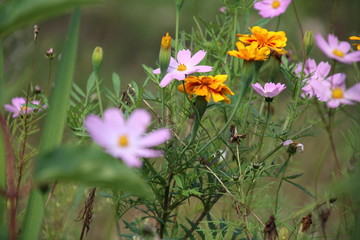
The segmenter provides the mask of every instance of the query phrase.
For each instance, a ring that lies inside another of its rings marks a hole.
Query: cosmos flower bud
[[[48,58],[49,60],[53,60],[55,58],[55,54],[53,48],[49,48],[51,49],[47,50],[45,55],[47,59]]]
[[[94,50],[92,55],[92,59],[93,69],[96,71],[98,71],[101,65],[103,57],[103,49],[101,47],[97,46]]]
[[[308,56],[313,46],[314,40],[312,31],[308,31],[310,30],[306,31],[303,39],[303,43],[305,48],[306,53]]]
[[[171,53],[171,41],[172,39],[168,32],[167,32],[165,36],[163,36],[161,42],[161,46],[159,56],[160,69],[162,73],[165,73],[169,65]]]

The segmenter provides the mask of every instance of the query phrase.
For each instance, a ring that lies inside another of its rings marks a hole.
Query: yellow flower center
[[[123,135],[119,137],[118,141],[118,145],[121,147],[127,147],[128,145],[128,139],[127,135]]]
[[[20,110],[25,113],[25,111],[26,113],[29,108],[25,106],[22,106]]]
[[[343,54],[345,53],[337,49],[336,48],[333,52],[333,54],[339,57],[344,57],[345,54]]]
[[[185,71],[187,69],[186,65],[182,64],[180,64],[177,69],[179,71]]]
[[[332,90],[332,97],[336,99],[342,99],[344,97],[344,93],[342,89],[338,88],[336,88]]]
[[[280,6],[280,2],[278,0],[274,0],[276,1],[273,1],[272,6],[272,8],[276,9],[277,8]]]

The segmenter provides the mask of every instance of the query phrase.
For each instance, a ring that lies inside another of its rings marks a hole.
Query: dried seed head
[[[34,40],[37,40],[39,32],[40,29],[38,25],[34,25],[33,29],[34,27],[34,32],[33,30],[34,34]]]
[[[307,216],[303,217],[302,221],[301,222],[301,232],[305,232],[308,231],[312,223],[312,214],[308,214]]]
[[[231,135],[229,139],[230,144],[231,143],[235,143],[239,144],[241,142],[241,138],[246,138],[246,134],[243,134],[239,135],[238,133],[235,125],[231,125],[230,127],[230,131]]]
[[[276,240],[276,239],[278,235],[275,222],[275,218],[274,215],[271,215],[269,219],[265,224],[264,231],[264,240]]]

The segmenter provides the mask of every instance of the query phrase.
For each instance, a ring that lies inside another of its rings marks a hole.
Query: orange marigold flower
[[[249,46],[245,46],[242,42],[236,42],[236,44],[238,50],[227,51],[229,55],[244,59],[244,60],[249,61],[265,61],[270,53],[270,49],[267,47],[259,47],[257,42],[252,42]]]
[[[194,94],[200,96],[205,96],[206,101],[210,103],[210,99],[212,96],[213,101],[216,102],[224,100],[228,104],[232,101],[224,94],[235,95],[229,88],[226,84],[222,84],[227,80],[227,75],[217,75],[215,76],[198,76],[200,77],[191,76],[185,79],[184,78],[185,83],[178,86],[178,90],[187,94],[191,95],[191,98]],[[185,90],[184,88],[185,85]]]
[[[351,40],[360,40],[360,37],[358,36],[352,36],[348,38]],[[351,44],[357,46],[357,50],[360,50],[360,44],[354,43],[356,44]]]
[[[161,48],[165,49],[163,50],[168,50],[171,46],[171,41],[172,39],[168,32],[167,32],[165,36],[162,37],[161,44]]]
[[[280,54],[284,54],[287,52],[282,48],[286,46],[287,39],[286,35],[284,31],[280,31],[276,32],[267,30],[258,26],[254,26],[249,30],[253,33],[251,34],[238,34],[236,35],[241,37],[238,39],[246,45],[248,45],[253,42],[257,42],[259,47],[267,47],[274,51],[275,51]]]

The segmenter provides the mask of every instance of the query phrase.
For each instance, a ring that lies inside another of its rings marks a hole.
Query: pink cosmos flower
[[[34,112],[36,109],[40,111],[42,110],[41,108],[46,108],[46,106],[45,105],[40,107],[40,103],[38,100],[31,101],[31,104],[39,106],[39,108],[29,107],[31,106],[26,106],[26,99],[22,97],[16,97],[12,99],[12,104],[5,104],[4,106],[6,111],[11,112],[13,113],[12,117],[15,118],[21,115],[25,115]]]
[[[252,84],[253,89],[259,94],[265,97],[266,98],[272,98],[279,94],[281,92],[286,88],[285,84],[278,83],[276,84],[271,82],[269,83],[265,83],[264,88],[258,83]]]
[[[311,85],[314,90],[315,94],[317,95],[319,100],[322,101],[327,102],[327,106],[330,108],[336,108],[343,104],[348,104],[350,105],[356,102],[360,102],[360,83],[358,83],[346,90],[345,81],[346,75],[342,73],[338,74],[335,74],[326,81],[320,82],[313,82]]]
[[[335,35],[329,34],[328,35],[328,42],[326,42],[324,38],[319,34],[317,34],[316,37],[316,43],[317,45],[327,57],[331,58],[343,63],[348,64],[360,61],[360,51],[357,51],[349,52],[351,48],[351,44],[345,41],[339,41],[338,39]]]
[[[299,151],[299,152],[303,152],[304,151],[304,147],[303,144],[297,142],[292,140],[287,140],[283,142],[283,146],[289,146],[288,152],[289,151],[291,153],[295,153],[297,148],[301,149]]]
[[[284,13],[291,2],[291,0],[261,0],[263,1],[259,1],[254,4],[254,8],[257,10],[259,10],[259,14],[264,18],[272,18],[280,15]]]
[[[126,121],[120,109],[114,108],[105,110],[103,119],[95,115],[90,115],[85,118],[85,126],[93,140],[105,149],[105,151],[114,157],[120,158],[130,167],[142,167],[142,161],[138,158],[147,158],[158,157],[162,155],[161,151],[155,150],[150,148],[161,144],[170,139],[170,130],[165,128],[156,130],[150,133],[145,134],[146,129],[151,121],[151,115],[146,110],[140,109],[135,110]]]
[[[313,81],[321,81],[319,82],[326,80],[327,77],[330,72],[331,68],[330,64],[327,62],[320,62],[317,66],[316,61],[310,58],[306,60],[305,64],[304,69],[303,68],[302,63],[298,63],[296,68],[295,71],[295,75],[296,73],[298,77],[301,77],[301,71],[303,70],[304,73],[305,79],[302,81],[305,82],[305,86],[302,88],[303,92],[302,97],[309,96],[307,97],[312,98],[314,96],[314,92],[312,87],[311,84]]]
[[[171,81],[175,79],[180,80],[184,80],[187,74],[191,74],[197,72],[208,72],[212,71],[212,66],[196,65],[206,56],[206,52],[202,50],[199,51],[191,57],[191,53],[190,50],[180,50],[177,55],[177,61],[171,57],[169,66],[167,70],[167,73],[161,81],[159,85],[163,87],[167,86]],[[153,74],[161,74],[160,68],[153,70]]]

